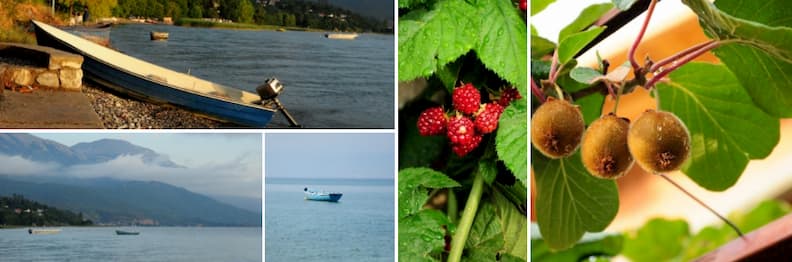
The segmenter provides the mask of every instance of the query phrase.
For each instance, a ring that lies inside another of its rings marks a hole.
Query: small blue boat
[[[308,200],[322,201],[337,202],[341,198],[343,194],[340,192],[322,192],[313,190],[306,187],[305,189],[304,187],[305,199]]]

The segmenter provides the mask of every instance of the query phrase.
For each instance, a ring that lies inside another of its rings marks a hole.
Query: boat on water
[[[337,39],[348,40],[352,40],[356,39],[359,35],[356,33],[328,33],[324,35],[324,36],[329,39]]]
[[[131,231],[115,230],[116,234],[119,235],[139,235],[140,233],[141,232]]]
[[[61,232],[61,229],[42,228],[36,229],[32,229],[32,228],[28,230],[28,233],[34,235],[39,235],[56,234]]]
[[[169,33],[167,32],[161,32],[154,31],[150,32],[150,38],[152,41],[163,40],[167,40],[169,37]]]
[[[106,47],[110,47],[110,36],[112,25],[113,24],[105,23],[104,24],[86,25],[77,25],[61,27],[59,28],[65,31],[79,36],[93,42]]]
[[[307,188],[304,188],[305,199],[308,200],[322,201],[337,202],[341,198],[343,194],[340,192],[330,192],[316,191],[312,189],[310,189],[306,187]]]
[[[283,85],[275,78],[267,79],[265,83],[256,88],[257,94],[218,84],[152,64],[99,45],[39,21],[33,20],[38,44],[82,55],[84,59],[82,67],[85,77],[103,86],[144,101],[160,104],[167,104],[188,110],[208,118],[250,127],[265,127],[271,120],[274,113],[280,111],[294,128],[300,126],[280,102],[277,97],[283,90]]]

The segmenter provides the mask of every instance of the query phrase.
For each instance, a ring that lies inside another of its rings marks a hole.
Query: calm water
[[[268,77],[275,76],[285,84],[285,91],[280,98],[289,111],[307,128],[393,128],[394,116],[394,35],[363,34],[354,41],[332,40],[323,38],[323,33],[307,32],[283,32],[192,28],[158,25],[125,25],[112,28],[111,36],[112,46],[135,57],[181,72],[189,71],[194,75],[217,83],[252,91]],[[169,31],[169,41],[149,41],[149,31]],[[287,126],[286,122],[281,115],[277,115],[271,126]]]
[[[282,261],[394,261],[394,193],[392,180],[311,180],[267,178],[265,188],[265,257],[267,262]],[[321,190],[343,192],[343,198],[337,203],[304,200],[303,190],[306,186]]]
[[[261,261],[261,228],[206,228],[184,227],[148,227],[126,228],[128,230],[140,231],[140,236],[117,236],[113,227],[102,228],[98,227],[84,228],[64,227],[60,233],[52,235],[29,235],[26,228],[0,230],[0,261],[197,261]]]

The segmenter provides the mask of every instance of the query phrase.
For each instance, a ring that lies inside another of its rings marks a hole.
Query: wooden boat
[[[169,33],[167,32],[161,32],[154,31],[150,32],[150,38],[152,41],[159,40],[167,40],[169,37]]]
[[[356,33],[327,33],[326,35],[325,33],[325,37],[329,39],[335,39],[352,40],[356,39],[359,35]]]
[[[108,47],[110,44],[110,36],[112,24],[108,23],[103,24],[87,25],[80,25],[61,27],[59,28],[67,32],[74,34],[91,41],[100,45]]]
[[[221,121],[252,127],[263,127],[269,123],[274,113],[279,110],[286,116],[292,126],[299,126],[276,98],[283,88],[275,79],[257,88],[258,95],[253,93],[225,86],[164,68],[126,55],[114,50],[101,46],[38,21],[33,21],[38,44],[82,55],[84,59],[82,69],[88,79],[119,92],[150,102],[171,105],[195,112],[200,115]]]
[[[343,194],[339,192],[322,192],[313,190],[306,187],[304,190],[306,200],[325,201],[332,202],[336,202],[341,198]]]
[[[141,233],[139,232],[127,231],[119,230],[115,230],[116,234],[119,235],[138,235]]]
[[[34,235],[39,235],[56,234],[61,232],[61,229],[41,228],[37,229],[30,229],[29,228],[28,233]]]

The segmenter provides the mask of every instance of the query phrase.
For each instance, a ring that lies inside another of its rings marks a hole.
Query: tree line
[[[57,209],[25,198],[21,195],[17,194],[10,196],[0,197],[0,225],[25,226],[53,226],[74,225],[78,226],[93,225],[92,221],[84,218],[82,213],[74,213],[70,211]]]

